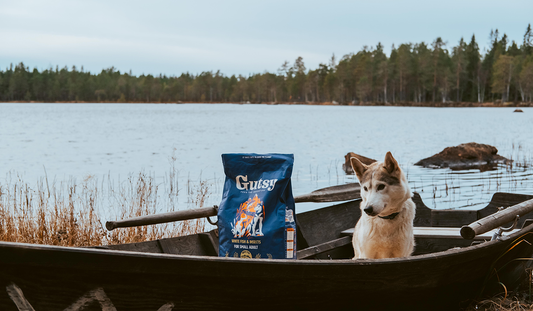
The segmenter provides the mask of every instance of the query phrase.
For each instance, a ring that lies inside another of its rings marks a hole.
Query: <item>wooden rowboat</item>
[[[418,194],[413,197],[417,207],[415,223],[417,235],[415,253],[412,257],[377,260],[350,260],[353,255],[350,233],[360,215],[358,199],[303,213],[297,214],[298,236],[298,260],[285,260],[217,258],[217,230],[186,236],[132,244],[103,246],[98,248],[74,248],[16,243],[0,242],[0,310],[138,310],[159,311],[177,310],[258,309],[281,310],[288,309],[307,310],[312,309],[339,310],[347,309],[366,310],[433,310],[437,309],[456,310],[479,298],[516,287],[530,267],[533,250],[533,214],[530,210],[522,213],[516,229],[490,241],[490,235],[483,234],[475,225],[485,226],[484,218],[495,213],[515,213],[513,207],[498,212],[499,207],[520,206],[533,206],[533,196],[501,193],[496,193],[487,207],[478,211],[458,210],[433,210],[424,205]],[[460,236],[461,227],[468,224],[476,236],[472,239],[465,239]]]

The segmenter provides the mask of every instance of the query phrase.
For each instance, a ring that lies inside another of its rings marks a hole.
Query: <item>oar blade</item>
[[[331,202],[353,200],[360,198],[360,185],[357,183],[350,183],[346,184],[333,186],[316,190],[308,194],[296,196],[295,198],[295,202]]]

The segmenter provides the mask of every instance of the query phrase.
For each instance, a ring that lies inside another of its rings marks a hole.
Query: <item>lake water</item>
[[[83,180],[91,176],[118,182],[141,172],[149,173],[159,185],[167,182],[172,166],[178,171],[178,187],[181,192],[192,183],[203,181],[210,187],[206,205],[220,203],[224,175],[220,154],[225,153],[293,153],[295,157],[293,180],[293,191],[295,195],[307,193],[319,188],[356,181],[354,176],[346,176],[342,169],[345,154],[350,151],[381,161],[387,151],[391,151],[407,174],[412,190],[420,193],[426,205],[436,208],[481,208],[489,202],[493,193],[498,191],[533,194],[533,170],[530,166],[522,167],[515,163],[531,163],[533,143],[533,108],[523,108],[524,113],[513,113],[514,108],[444,108],[271,105],[195,104],[0,104],[0,185],[19,179],[31,184],[45,177],[57,183],[66,180]],[[456,171],[415,167],[413,163],[439,152],[445,148],[468,142],[477,142],[497,146],[500,155],[517,160],[512,167],[501,166],[497,170],[482,172],[478,170]],[[307,203],[296,206],[299,212],[324,205],[313,203]],[[186,204],[187,199],[183,197],[179,204]]]

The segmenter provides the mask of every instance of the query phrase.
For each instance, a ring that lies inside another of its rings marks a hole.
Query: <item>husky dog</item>
[[[352,241],[355,255],[353,259],[364,258],[377,259],[382,258],[407,257],[412,253],[414,246],[413,223],[415,212],[415,205],[411,198],[411,192],[404,174],[390,152],[387,152],[384,163],[376,162],[369,165],[362,164],[355,156],[350,159],[352,167],[360,183],[362,200],[360,207],[362,211],[361,216],[355,227]]]

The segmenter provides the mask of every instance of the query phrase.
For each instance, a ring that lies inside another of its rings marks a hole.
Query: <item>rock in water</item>
[[[431,168],[449,168],[455,170],[472,169],[474,168],[483,171],[494,169],[498,164],[513,161],[497,154],[498,151],[496,147],[488,145],[471,142],[453,147],[448,147],[439,153],[427,158],[418,161],[415,165]]]
[[[350,152],[345,155],[345,162],[342,166],[342,167],[346,174],[351,175],[355,174],[354,173],[353,169],[350,162],[350,157],[354,157],[360,160],[363,164],[368,165],[372,164],[372,163],[376,162],[376,160],[359,155],[352,152]]]

